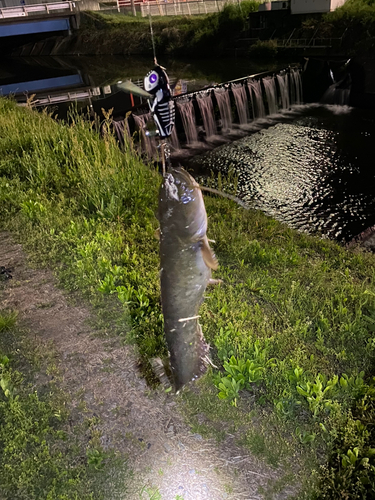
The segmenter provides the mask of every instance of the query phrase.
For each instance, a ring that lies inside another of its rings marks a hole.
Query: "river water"
[[[174,154],[175,160],[191,166],[202,173],[235,171],[239,182],[239,195],[261,210],[294,228],[346,242],[375,223],[375,174],[373,155],[373,146],[375,139],[375,121],[372,113],[343,105],[313,104],[290,105],[289,98],[282,96],[279,107],[267,90],[270,83],[267,78],[263,84],[268,109],[267,116],[251,117],[249,109],[231,113],[227,105],[228,97],[219,89],[214,93],[222,119],[215,123],[211,135],[199,144],[195,140],[206,124],[191,131],[193,142]],[[21,104],[32,94],[37,105],[47,104],[59,117],[64,118],[73,102],[78,109],[99,113],[112,108],[114,117],[122,118],[132,105],[144,105],[141,99],[122,92],[118,83],[129,79],[140,85],[145,75],[152,67],[152,61],[144,59],[86,57],[82,58],[51,58],[4,60],[0,70],[0,88],[4,94],[13,94]],[[255,64],[243,59],[188,61],[184,60],[160,61],[166,68],[177,93],[191,92],[248,75],[281,68],[287,64],[266,61]],[[239,103],[245,94],[242,87],[232,86],[232,105],[240,110]],[[217,140],[217,123],[221,131],[221,137]],[[206,106],[201,98],[196,100],[200,106]],[[279,76],[279,85],[283,83]]]
[[[268,118],[269,123],[258,124],[259,129],[236,141],[194,158],[194,162],[205,172],[218,171],[226,173],[230,170],[238,177],[238,192],[241,197],[257,208],[296,229],[313,234],[319,233],[327,237],[341,241],[348,241],[375,223],[375,173],[373,155],[375,135],[374,114],[345,106],[309,104],[294,107],[290,111]]]

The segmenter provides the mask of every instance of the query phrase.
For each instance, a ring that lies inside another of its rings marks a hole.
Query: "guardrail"
[[[237,4],[239,0],[189,0],[185,1],[175,0],[170,0],[166,1],[162,0],[152,0],[140,4],[140,8],[142,17],[153,16],[166,16],[189,15],[187,16],[214,13],[223,10],[224,6],[230,3]]]
[[[56,95],[48,95],[44,97],[38,98],[32,101],[31,104],[34,106],[43,106],[65,102],[71,102],[80,100],[84,100],[92,97],[100,95],[100,88],[93,88],[91,89],[87,89],[85,90],[68,92]],[[21,106],[26,106],[30,104],[26,102],[19,102],[18,104]]]
[[[323,48],[334,47],[341,47],[342,37],[340,38],[320,38],[306,39],[308,38],[281,40],[277,40],[277,47],[294,47],[298,48],[317,47]]]
[[[221,11],[227,3],[237,4],[244,0],[133,0],[134,6],[138,10],[140,10],[142,17],[153,16],[167,16],[184,15],[207,14]],[[131,0],[117,0],[117,7],[119,12],[123,9],[131,9]]]
[[[21,17],[25,17],[30,15],[41,14],[50,14],[51,12],[67,10],[71,11],[75,11],[75,2],[69,1],[62,2],[57,2],[44,4],[26,5],[18,7],[10,7],[0,8],[0,19],[4,19]]]

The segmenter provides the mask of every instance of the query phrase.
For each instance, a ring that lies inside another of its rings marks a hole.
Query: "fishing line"
[[[199,186],[202,192],[203,191],[211,192],[212,193],[229,199],[235,202],[248,211],[250,208],[247,204],[237,197],[215,189],[213,188],[203,186]]]
[[[155,46],[154,36],[152,24],[152,18],[150,10],[150,4],[148,5],[149,9],[149,21],[151,37],[153,50],[154,59],[154,63],[155,65],[159,64],[157,62]]]

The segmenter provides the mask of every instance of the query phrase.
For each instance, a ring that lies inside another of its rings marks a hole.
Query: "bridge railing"
[[[133,0],[134,4],[141,13],[142,17],[153,16],[168,16],[183,15],[206,14],[221,11],[227,3],[237,4],[244,0]],[[131,0],[117,0],[118,12],[122,9],[129,9],[131,6]]]
[[[30,15],[41,14],[49,14],[50,12],[63,11],[69,10],[70,11],[75,11],[75,2],[71,1],[64,1],[62,2],[58,2],[41,4],[25,5],[17,7],[10,7],[0,8],[0,19],[3,19],[17,17],[25,17]]]

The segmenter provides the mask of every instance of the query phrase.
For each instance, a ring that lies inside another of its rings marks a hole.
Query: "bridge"
[[[57,34],[69,33],[78,28],[79,24],[78,10],[74,1],[61,1],[50,3],[21,5],[4,7],[0,8],[0,48],[4,49],[16,47],[32,41],[38,41]]]

